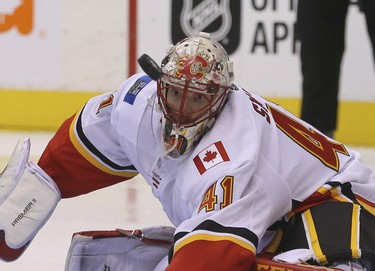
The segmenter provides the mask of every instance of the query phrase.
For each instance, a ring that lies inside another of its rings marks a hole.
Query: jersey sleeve
[[[57,184],[61,192],[63,198],[74,197],[127,180],[138,174],[138,172],[129,160],[124,150],[120,147],[119,138],[115,131],[116,125],[113,120],[113,112],[115,111],[117,102],[126,90],[122,86],[122,90],[100,95],[89,100],[85,106],[78,112],[63,123],[51,140],[42,154],[38,164]]]

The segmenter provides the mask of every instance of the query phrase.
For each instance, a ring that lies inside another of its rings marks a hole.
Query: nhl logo
[[[213,38],[219,41],[229,54],[233,53],[238,48],[240,37],[240,27],[241,1],[235,0],[172,0],[172,20],[171,24],[172,40],[174,44],[187,36],[197,35],[201,31],[210,33]]]

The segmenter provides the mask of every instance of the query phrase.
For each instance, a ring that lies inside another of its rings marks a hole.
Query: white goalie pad
[[[160,268],[160,266],[167,265],[167,256],[171,245],[173,241],[173,235],[176,228],[165,226],[159,226],[155,227],[151,227],[140,230],[131,231],[118,229],[113,231],[91,231],[74,233],[67,257],[65,271],[132,271],[155,270],[156,267]]]
[[[317,260],[314,255],[313,251],[309,249],[292,249],[294,250],[287,251],[283,253],[273,256],[273,260],[281,262],[292,263],[296,264],[301,263],[303,263],[313,259]]]
[[[60,193],[53,180],[38,166],[32,162],[28,163],[30,147],[30,140],[26,139],[23,141],[19,141],[10,159],[8,164],[0,176],[0,259],[6,261],[12,261],[17,259],[24,251],[41,228],[48,220],[55,208],[61,197]]]

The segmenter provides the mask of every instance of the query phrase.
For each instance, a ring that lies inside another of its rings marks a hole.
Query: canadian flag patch
[[[197,155],[195,156],[193,160],[198,170],[201,175],[214,166],[219,164],[225,161],[230,161],[229,157],[221,141],[218,141],[203,150]]]

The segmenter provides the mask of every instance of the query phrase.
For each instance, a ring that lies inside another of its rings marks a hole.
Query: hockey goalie
[[[48,219],[60,200],[82,195],[131,179],[139,173],[158,200],[174,228],[154,227],[134,231],[123,225],[115,226],[126,229],[111,232],[91,231],[74,234],[67,262],[67,270],[78,271],[135,269],[179,271],[226,270],[323,270],[338,268],[344,270],[375,270],[375,175],[361,160],[360,154],[341,143],[330,138],[275,103],[245,89],[234,81],[234,68],[225,49],[207,33],[199,33],[170,47],[159,65],[148,54],[139,57],[139,63],[144,72],[135,74],[123,82],[118,89],[92,98],[78,111],[62,124],[43,152],[37,164],[28,161],[29,141],[20,142],[0,178],[0,258],[7,261],[16,260],[27,247]],[[248,75],[255,76],[254,71]]]

